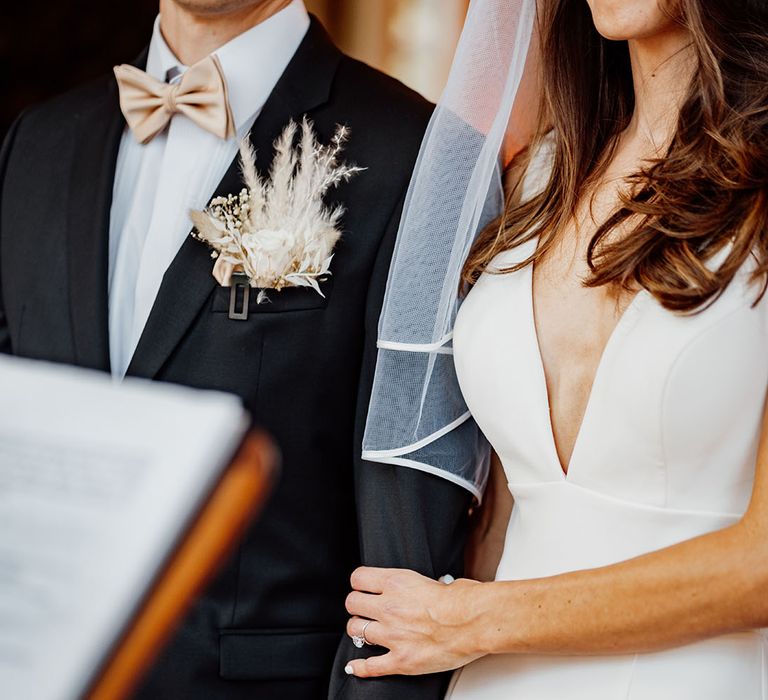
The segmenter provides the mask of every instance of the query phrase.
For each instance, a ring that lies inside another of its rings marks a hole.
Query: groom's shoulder
[[[34,139],[43,138],[47,135],[55,136],[67,132],[66,127],[77,122],[83,115],[88,113],[110,96],[110,87],[113,80],[112,75],[105,75],[28,107],[17,117],[15,128],[17,139],[26,137]]]
[[[342,53],[337,76],[336,85],[345,89],[362,108],[377,109],[386,104],[405,111],[412,117],[428,120],[435,106],[417,92],[393,77],[361,61]]]
[[[433,104],[398,80],[346,54],[342,54],[333,88],[333,100],[337,110],[363,122],[368,129],[375,129],[380,137],[385,135],[402,143],[412,141],[419,144],[434,109]]]

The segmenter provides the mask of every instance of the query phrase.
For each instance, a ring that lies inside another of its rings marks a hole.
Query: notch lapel
[[[164,275],[160,288],[126,374],[154,379],[201,311],[217,284],[212,275],[213,263],[209,249],[202,243],[188,236]],[[290,119],[298,120],[328,100],[332,83],[341,55],[316,19],[312,17],[312,22],[308,32],[253,125],[249,135],[257,154],[257,167],[262,176],[267,175],[273,156],[273,144]],[[238,156],[230,165],[211,198],[239,192],[243,186]]]
[[[124,123],[119,107],[116,86],[109,85],[102,99],[91,111],[79,115],[71,176],[71,192],[68,205],[67,230],[67,251],[71,304],[71,319],[77,365],[109,372],[108,305],[108,271],[109,225],[113,183],[119,146]]]
[[[106,81],[102,98],[89,110],[84,110],[77,118],[74,153],[71,174],[71,192],[68,204],[67,221],[67,261],[70,290],[70,309],[75,351],[75,364],[94,369],[110,371],[108,304],[109,230],[114,178],[120,142],[125,123],[119,104],[117,85],[111,76]],[[143,67],[146,63],[147,48],[132,64]]]

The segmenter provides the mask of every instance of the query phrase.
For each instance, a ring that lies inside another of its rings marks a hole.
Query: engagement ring
[[[362,628],[361,635],[362,638],[365,644],[370,644],[366,637],[366,631],[367,627],[371,624],[372,620],[367,620],[369,621],[366,621]]]
[[[370,645],[370,643],[367,639],[365,635],[366,630],[369,624],[371,624],[372,620],[369,620],[365,622],[359,635],[352,635],[351,637],[353,644],[356,648],[361,648],[367,644]]]

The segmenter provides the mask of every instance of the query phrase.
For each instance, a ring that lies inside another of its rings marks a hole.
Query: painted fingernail
[[[353,673],[353,669],[351,665],[352,664],[347,664],[344,669],[345,673],[348,675],[352,675]]]

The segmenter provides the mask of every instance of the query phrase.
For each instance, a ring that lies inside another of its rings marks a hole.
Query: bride
[[[768,419],[763,418],[768,380],[768,13],[763,0],[539,0],[536,19],[542,95],[537,130],[512,163],[506,210],[500,222],[483,229],[463,263],[462,277],[469,288],[455,322],[452,347],[456,374],[468,409],[495,451],[472,574],[479,580],[490,567],[492,581],[460,579],[447,585],[406,570],[362,568],[353,573],[348,633],[389,652],[348,663],[347,672],[361,678],[393,674],[423,674],[456,669],[448,694],[452,700],[618,700],[766,700],[768,692],[768,576]],[[493,131],[474,120],[479,134]]]

